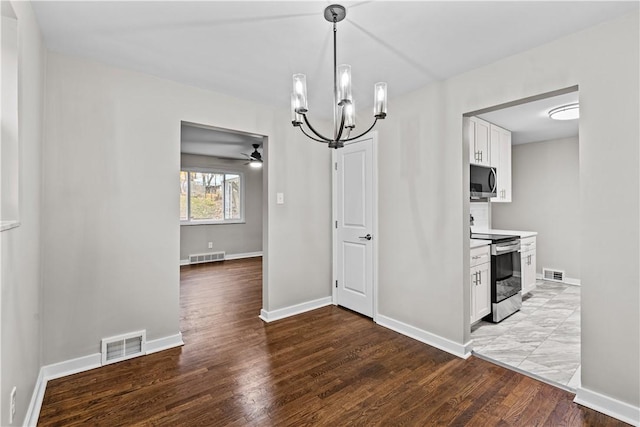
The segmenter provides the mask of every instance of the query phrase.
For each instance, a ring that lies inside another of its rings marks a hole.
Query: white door
[[[337,151],[334,157],[336,180],[336,269],[336,304],[370,317],[374,316],[374,247],[375,243],[374,226],[375,193],[374,188],[374,142],[372,136],[358,141],[350,143]]]

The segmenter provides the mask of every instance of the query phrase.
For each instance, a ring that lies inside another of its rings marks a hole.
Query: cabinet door
[[[469,134],[470,138],[470,162],[476,164],[488,166],[490,165],[490,155],[489,140],[490,124],[476,117],[470,117],[470,124]]]
[[[526,294],[535,288],[536,282],[536,253],[535,249],[530,251],[522,252],[521,256],[522,282],[522,295]]]
[[[475,312],[477,320],[491,313],[491,307],[490,300],[491,296],[490,291],[490,263],[486,263],[478,266],[479,270],[478,278],[479,278],[475,286],[475,292],[476,296],[475,301]]]
[[[491,154],[491,166],[496,167],[497,179],[497,196],[490,199],[493,202],[511,202],[511,132],[495,125],[491,124],[490,140]]]
[[[512,156],[511,133],[509,131],[502,129],[500,135],[500,167],[503,171],[502,176],[499,180],[499,188],[502,189],[502,202],[512,202],[512,179],[511,160]]]
[[[474,266],[476,267],[471,267],[470,272],[471,272],[470,277],[470,323],[473,324],[478,320],[476,314],[476,283],[478,279],[478,266]]]
[[[471,323],[474,323],[490,313],[491,312],[490,295],[490,263],[485,263],[471,268]]]

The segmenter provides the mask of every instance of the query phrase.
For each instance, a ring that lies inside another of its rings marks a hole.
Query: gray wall
[[[263,309],[272,310],[331,295],[330,152],[306,139],[290,128],[288,112],[136,73],[52,53],[47,56],[47,86],[42,209],[43,345],[44,363],[52,363],[97,352],[99,337],[146,327],[151,339],[173,334],[178,330],[178,273],[179,243],[178,195],[180,120],[267,135],[265,180],[268,184],[266,226]],[[461,344],[469,342],[468,212],[468,147],[462,143],[462,114],[579,83],[581,96],[580,151],[582,322],[582,383],[585,388],[640,407],[640,324],[638,260],[640,256],[638,86],[638,12],[390,100],[390,116],[379,125],[379,312]],[[131,182],[154,182],[147,193],[134,192]],[[21,241],[30,248],[37,246],[37,232]],[[275,192],[285,192],[285,205],[275,205]],[[38,340],[37,331],[29,330],[27,340]],[[17,247],[8,254],[3,257],[24,255]],[[37,304],[37,292],[29,298],[29,305]]]
[[[32,394],[41,363],[41,255],[40,251],[42,178],[41,166],[45,63],[45,50],[30,3],[24,2],[12,2],[19,24],[19,46],[20,50],[19,87],[20,182],[20,214],[21,226],[0,233],[1,331],[1,381],[0,400],[1,404],[0,425],[8,425],[10,392],[13,386],[17,386],[15,425],[21,425]]]
[[[639,68],[638,11],[619,19],[603,24],[499,61],[389,101],[389,117],[379,125],[379,313],[461,344],[469,343],[469,239],[468,144],[463,143],[463,114],[579,84],[581,102],[580,135],[580,191],[582,219],[579,232],[582,290],[582,387],[640,407],[640,283],[638,261],[640,257],[639,198]]]
[[[512,146],[512,203],[491,203],[492,227],[497,229],[528,230],[537,231],[537,272],[541,273],[543,267],[565,270],[567,278],[580,279],[580,198],[578,137],[517,145]]]
[[[270,190],[266,197],[265,256],[263,308],[268,311],[324,297],[331,293],[331,270],[329,150],[321,144],[311,143],[291,126],[288,108],[280,110],[150,76],[107,66],[91,61],[50,52],[47,59],[46,136],[44,152],[43,247],[44,306],[43,311],[43,349],[45,365],[99,352],[100,338],[146,328],[149,341],[179,333],[179,280],[180,234],[179,211],[180,125],[184,121],[268,136],[264,151],[266,162],[263,173]],[[309,244],[308,220],[318,226],[313,246]],[[285,192],[285,205],[275,205],[275,192]],[[313,162],[298,161],[311,158]]]
[[[224,171],[235,171],[244,173],[244,210],[245,222],[238,224],[192,225],[180,226],[180,260],[187,260],[190,254],[202,253],[218,251],[225,251],[227,255],[262,252],[262,223],[263,191],[262,168],[258,169],[245,165],[246,161],[225,159],[188,154],[181,154],[181,164],[184,169],[189,167],[217,169]],[[213,249],[208,249],[208,242],[213,242]]]

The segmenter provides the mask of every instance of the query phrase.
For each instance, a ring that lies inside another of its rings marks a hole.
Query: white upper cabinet
[[[511,173],[511,132],[490,123],[490,166],[495,167],[497,176],[497,196],[492,198],[490,202],[512,202],[511,190],[512,186]]]
[[[475,117],[469,117],[469,139],[470,159],[470,163],[487,166],[491,165],[490,164],[490,123]]]

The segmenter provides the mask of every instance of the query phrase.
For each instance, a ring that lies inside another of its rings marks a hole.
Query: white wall
[[[380,196],[379,219],[379,313],[462,344],[469,341],[469,300],[468,251],[469,201],[468,184],[468,147],[463,145],[462,116],[466,113],[578,84],[581,98],[580,141],[580,190],[582,218],[579,232],[582,288],[582,387],[639,407],[640,394],[639,231],[639,162],[638,11],[623,18],[598,26],[427,87],[402,97],[389,99],[389,118],[379,125],[379,182]]]
[[[579,151],[578,137],[516,145],[512,146],[512,203],[491,203],[492,228],[512,230],[530,230],[538,232],[536,246],[537,272],[541,273],[543,267],[564,270],[567,278],[580,279],[580,221]]]
[[[100,338],[128,331],[146,329],[150,341],[179,332],[179,217],[180,122],[184,121],[237,130],[268,136],[264,151],[267,161],[263,174],[270,189],[268,195],[264,278],[268,288],[264,293],[263,308],[269,311],[330,295],[331,270],[329,149],[319,144],[311,143],[290,126],[289,112],[235,99],[227,96],[76,58],[50,53],[47,66],[46,135],[44,150],[43,246],[44,308],[43,352],[45,365],[98,352]],[[285,193],[285,205],[275,205],[275,191]],[[315,162],[300,162],[305,158],[313,158]]]
[[[1,404],[0,425],[9,425],[9,398],[12,387],[17,386],[15,425],[22,423],[38,375],[41,362],[41,318],[41,288],[40,249],[42,177],[41,170],[42,136],[45,66],[45,50],[30,4],[26,2],[11,2],[18,19],[19,63],[19,124],[20,146],[20,214],[21,226],[0,233],[1,309],[1,381],[0,400]]]
[[[244,182],[244,223],[236,223],[205,225],[184,225],[180,227],[180,260],[187,260],[190,254],[225,251],[226,255],[243,254],[262,252],[262,240],[263,236],[262,223],[263,191],[262,168],[259,169],[246,165],[247,161],[241,160],[221,159],[213,157],[189,154],[181,154],[181,164],[183,169],[191,167],[223,171],[229,171],[242,173]],[[213,244],[213,248],[208,248],[209,241]]]

